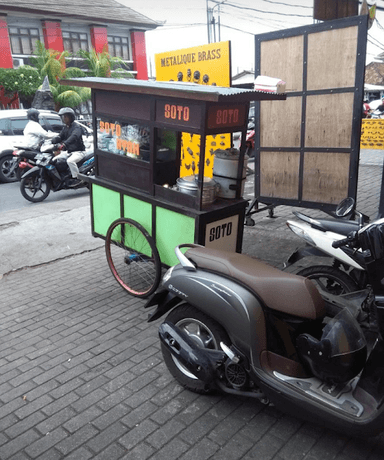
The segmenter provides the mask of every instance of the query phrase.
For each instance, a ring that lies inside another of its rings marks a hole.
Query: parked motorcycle
[[[13,157],[13,162],[10,168],[10,173],[15,175],[17,180],[20,181],[23,175],[31,169],[36,165],[35,158],[40,153],[40,150],[31,149],[26,147],[19,146],[15,146],[15,149],[12,154],[14,158]]]
[[[255,398],[265,403],[272,402],[279,408],[295,415],[352,435],[373,436],[384,429],[384,348],[382,335],[384,331],[384,296],[375,296],[384,274],[384,218],[368,226],[355,230],[347,237],[333,243],[335,247],[350,247],[361,252],[372,288],[342,296],[320,293],[311,280],[278,270],[246,255],[210,249],[191,244],[178,246],[175,252],[181,264],[171,267],[165,274],[160,288],[147,303],[145,307],[158,306],[148,321],[153,321],[169,313],[159,329],[162,353],[169,371],[181,385],[192,391],[203,394],[216,390],[235,395]],[[188,248],[186,254],[182,253],[181,248]]]
[[[24,198],[32,202],[42,202],[48,195],[52,189],[54,192],[65,189],[76,189],[88,186],[86,182],[79,180],[73,185],[73,181],[67,163],[65,159],[59,159],[54,162],[53,145],[50,152],[40,153],[35,156],[36,166],[29,170],[21,179],[20,190]],[[90,152],[78,163],[79,173],[84,176],[90,176],[94,174],[94,157],[93,152]]]
[[[307,277],[315,281],[320,288],[333,294],[338,295],[366,288],[369,279],[365,262],[362,252],[348,245],[341,248],[332,247],[334,242],[346,236],[351,232],[361,230],[368,218],[354,210],[355,202],[351,197],[340,203],[335,212],[336,218],[328,219],[313,218],[300,212],[293,212],[300,221],[287,220],[287,227],[306,242],[306,246],[296,249],[289,257],[285,264],[285,269],[306,257],[320,257],[332,259],[332,265],[316,265],[307,267],[297,272],[297,275]],[[350,216],[354,212],[359,220],[346,220],[340,217]],[[380,294],[384,296],[384,285],[380,290]]]

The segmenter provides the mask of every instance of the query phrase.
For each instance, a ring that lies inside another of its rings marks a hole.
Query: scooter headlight
[[[294,224],[294,222],[290,221],[286,223],[288,224],[287,225],[290,229],[292,231],[301,238],[303,239],[313,246],[316,246],[316,244],[309,234],[301,227]]]

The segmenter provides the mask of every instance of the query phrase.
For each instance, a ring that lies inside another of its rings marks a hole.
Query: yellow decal
[[[162,53],[155,54],[156,76],[157,81],[175,81],[225,87],[230,87],[231,83],[230,54],[230,42],[228,41]],[[198,173],[199,169],[200,135],[187,133],[182,134],[180,177]],[[209,177],[213,176],[213,151],[219,148],[224,149],[231,147],[231,134],[222,134],[215,136],[207,136],[206,140],[205,155],[204,175]],[[165,117],[182,121],[189,121],[183,118],[190,115],[186,112],[186,107],[170,105],[166,110]]]

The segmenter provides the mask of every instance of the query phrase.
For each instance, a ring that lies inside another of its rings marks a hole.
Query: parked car
[[[23,145],[24,141],[23,131],[28,121],[27,114],[27,110],[21,109],[13,110],[0,110],[0,182],[12,182],[17,180],[15,173],[11,174],[10,167],[13,162],[13,157],[12,153],[15,149],[14,146]],[[59,133],[64,126],[60,116],[55,111],[39,110],[40,114],[39,121],[43,128],[48,131]],[[83,124],[79,123],[82,127],[84,136],[84,142],[87,149],[91,148],[92,142],[92,130]]]

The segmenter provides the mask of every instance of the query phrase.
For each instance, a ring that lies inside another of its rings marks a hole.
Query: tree
[[[134,78],[132,73],[125,69],[125,63],[120,57],[113,57],[107,52],[105,47],[101,53],[97,53],[94,49],[90,51],[79,50],[77,54],[82,58],[83,58],[88,68],[87,76],[98,77],[129,78]]]

